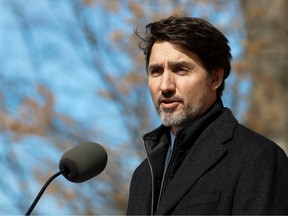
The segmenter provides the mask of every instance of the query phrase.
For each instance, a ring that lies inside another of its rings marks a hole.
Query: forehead
[[[152,45],[151,54],[149,60],[149,64],[147,65],[156,64],[165,64],[163,63],[168,62],[173,61],[171,62],[180,61],[187,61],[193,63],[193,62],[198,64],[203,65],[201,61],[197,55],[196,54],[171,43],[165,41],[163,42],[155,42],[153,46]]]

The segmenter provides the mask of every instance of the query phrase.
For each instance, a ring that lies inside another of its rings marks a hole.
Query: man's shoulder
[[[255,145],[255,147],[259,147],[264,146],[270,148],[277,148],[278,145],[273,141],[257,132],[251,129],[240,123],[235,127],[233,137],[236,140],[234,141],[238,141],[238,140],[244,143],[246,143],[250,145]]]
[[[271,158],[278,157],[286,158],[287,161],[287,156],[283,149],[277,144],[273,141],[262,135],[256,132],[241,124],[237,124],[237,125],[234,130],[233,137],[230,142],[231,150],[233,149],[237,149],[236,153],[242,152],[242,156],[246,157],[244,158],[254,157],[257,155],[264,155],[262,156],[266,158],[269,157]]]
[[[252,152],[257,150],[272,151],[277,151],[282,150],[280,146],[270,139],[253,130],[249,128],[243,124],[239,123],[232,113],[229,109],[226,109],[223,113],[223,114],[216,126],[214,130],[217,131],[218,129],[218,134],[222,134],[222,136],[227,138],[230,137],[229,141],[227,143],[229,146],[230,144],[232,148],[242,149],[247,152]],[[220,133],[220,125],[225,125],[223,126],[222,127],[222,132]],[[229,134],[231,135],[226,135]]]
[[[141,174],[141,176],[144,172],[148,172],[150,170],[149,165],[148,159],[147,158],[143,160],[136,168],[133,175],[137,175]]]
[[[138,187],[142,185],[143,183],[148,184],[151,180],[151,175],[148,161],[149,160],[145,159],[139,164],[134,171],[132,176],[131,183],[133,186],[134,187]]]

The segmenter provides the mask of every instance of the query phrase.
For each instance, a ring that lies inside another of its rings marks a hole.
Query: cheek
[[[206,87],[204,80],[203,82],[190,82],[190,85],[185,87],[183,84],[182,93],[183,98],[184,96],[184,102],[186,99],[186,103],[192,103],[198,101],[202,96],[207,89],[207,85]]]

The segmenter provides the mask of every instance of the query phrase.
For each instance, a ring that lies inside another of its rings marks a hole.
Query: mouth
[[[159,101],[161,102],[159,103],[162,108],[167,109],[174,109],[182,102],[178,100],[168,99],[163,99]]]

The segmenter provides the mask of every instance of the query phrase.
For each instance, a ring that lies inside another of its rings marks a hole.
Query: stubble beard
[[[208,99],[209,95],[208,88],[207,91],[206,90],[198,103],[192,106],[185,106],[184,102],[183,104],[183,109],[179,110],[171,109],[167,109],[161,108],[159,104],[156,108],[157,111],[161,119],[163,125],[167,127],[173,127],[184,128],[190,123],[197,119],[201,114]]]

